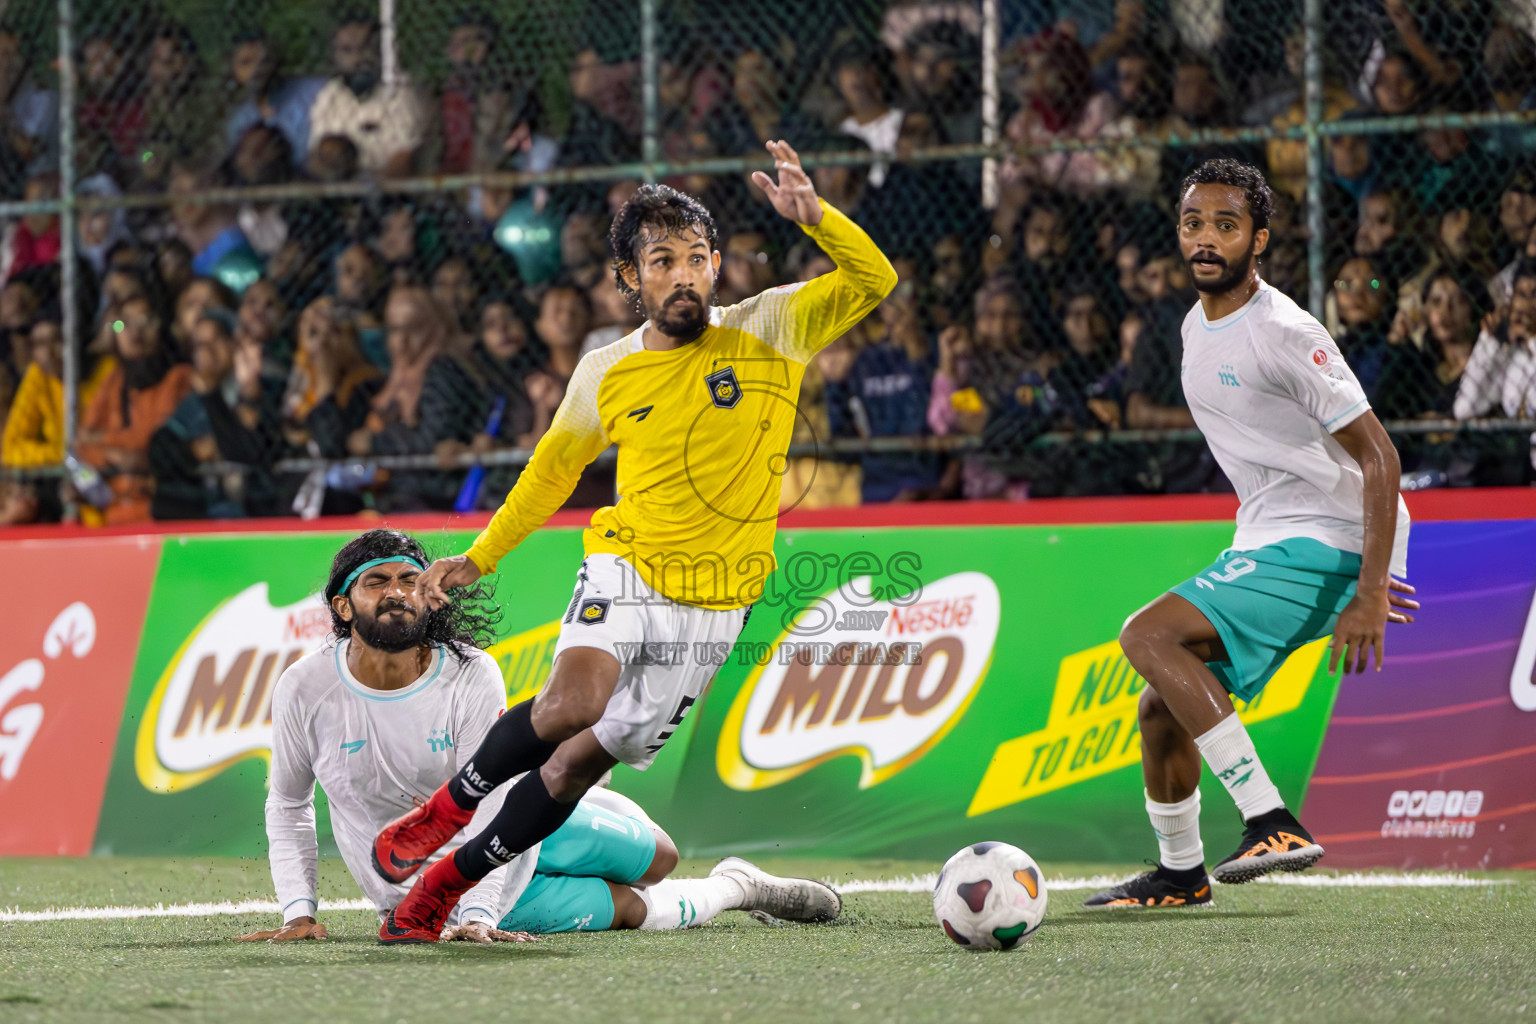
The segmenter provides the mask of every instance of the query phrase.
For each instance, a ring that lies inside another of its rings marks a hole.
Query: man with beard
[[[506,707],[501,667],[478,647],[490,640],[495,621],[486,611],[484,587],[461,592],[445,605],[430,611],[414,589],[428,558],[417,540],[397,531],[376,528],[345,544],[334,560],[324,592],[332,619],[332,642],[296,662],[279,677],[272,700],[273,747],[266,817],[272,874],[283,918],[283,927],[240,936],[245,941],[286,941],[327,937],[318,915],[315,784],[326,791],[333,834],[348,870],[383,919],[404,895],[407,887],[380,879],[372,863],[374,834],[458,772]],[[667,879],[677,860],[677,848],[633,801],[605,789],[587,794],[567,824],[514,863],[490,873],[465,894],[442,939],[483,942],[523,940],[528,932],[593,931],[632,928],[672,930],[704,924],[723,910],[763,911],[765,902],[743,871],[785,887],[796,883],[764,875],[737,858],[729,858],[704,879]],[[476,824],[487,824],[502,804],[505,786],[482,803]]]
[[[1241,498],[1234,544],[1210,567],[1130,616],[1119,639],[1132,666],[1146,679],[1139,714],[1148,813],[1158,839],[1160,858],[1154,870],[1089,898],[1088,907],[1164,907],[1209,904],[1212,898],[1199,831],[1201,758],[1237,805],[1246,825],[1240,847],[1210,872],[1222,883],[1244,883],[1274,870],[1301,871],[1320,860],[1325,851],[1286,809],[1231,701],[1253,701],[1293,650],[1332,633],[1330,669],[1364,671],[1372,656],[1381,670],[1386,622],[1410,622],[1413,588],[1391,576],[1405,574],[1409,518],[1398,494],[1399,457],[1327,330],[1291,300],[1259,279],[1255,260],[1268,243],[1272,192],[1260,171],[1227,158],[1206,161],[1182,182],[1179,201],[1178,243],[1201,299],[1183,322],[1182,384],[1193,418]]]
[[[805,283],[772,289],[731,307],[712,308],[721,260],[714,218],[698,201],[660,184],[641,187],[616,215],[610,233],[617,282],[624,293],[637,296],[648,320],[631,335],[581,358],[553,422],[506,501],[467,554],[435,561],[416,585],[429,607],[443,606],[452,588],[473,585],[566,500],[584,467],[611,443],[617,446],[620,501],[594,514],[548,682],[537,698],[514,707],[498,721],[470,762],[424,806],[380,832],[374,859],[391,881],[401,882],[469,821],[489,791],[522,772],[490,827],[426,870],[380,931],[381,942],[434,941],[446,916],[479,879],[550,834],[571,816],[579,798],[617,762],[645,770],[711,682],[773,568],[776,515],[801,378],[814,355],[873,310],[896,284],[895,269],[861,229],[821,200],[789,143],[771,141],[779,181],[760,171],[753,177],[780,215],[797,223],[836,262],[838,270]],[[825,921],[840,913],[840,899],[824,885],[775,887],[773,917]]]
[[[415,155],[422,142],[426,125],[425,106],[413,85],[402,77],[391,84],[381,81],[379,28],[371,13],[361,10],[343,17],[332,39],[332,58],[337,74],[317,93],[310,114],[310,146],[331,134],[347,137],[357,146],[359,168],[364,174],[398,177],[412,173]]]

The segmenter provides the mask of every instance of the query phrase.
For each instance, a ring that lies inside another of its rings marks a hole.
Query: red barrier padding
[[[1231,520],[1239,507],[1235,496],[1227,494],[1042,499],[1029,501],[928,502],[789,511],[778,519],[781,529],[878,527],[1111,523]],[[310,521],[288,518],[159,522],[132,526],[93,528],[62,524],[41,524],[0,529],[0,541],[81,538],[142,535],[272,532],[356,532],[379,524],[419,533],[452,530],[479,530],[490,520],[490,514],[416,513],[391,516],[325,517]],[[1536,488],[1431,489],[1405,495],[1414,521],[1509,519],[1536,518]],[[564,510],[553,515],[548,526],[581,527],[590,522],[591,510]]]

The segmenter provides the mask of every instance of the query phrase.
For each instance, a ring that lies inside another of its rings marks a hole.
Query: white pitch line
[[[1372,888],[1381,887],[1474,887],[1488,885],[1508,884],[1508,880],[1480,879],[1452,873],[1394,874],[1357,873],[1341,875],[1311,874],[1285,874],[1265,876],[1255,881],[1262,883],[1308,887]],[[937,882],[937,872],[900,879],[886,880],[857,880],[834,885],[842,893],[879,892],[931,892]],[[1088,878],[1046,878],[1047,890],[1064,891],[1100,889],[1125,881],[1126,875],[1100,875]]]
[[[0,923],[30,923],[75,920],[111,920],[166,917],[205,917],[279,913],[281,907],[274,901],[250,900],[240,901],[201,902],[167,905],[48,908],[40,911],[0,910]],[[1509,880],[1481,879],[1453,873],[1393,874],[1352,873],[1340,875],[1272,875],[1259,879],[1259,883],[1312,887],[1370,888],[1383,887],[1470,887],[1510,884]],[[865,880],[832,883],[843,894],[874,892],[931,893],[936,883],[937,872],[897,879]],[[1089,878],[1047,879],[1047,889],[1058,891],[1101,889],[1124,880],[1125,876],[1102,875]],[[359,899],[322,901],[322,911],[374,911],[372,902]]]

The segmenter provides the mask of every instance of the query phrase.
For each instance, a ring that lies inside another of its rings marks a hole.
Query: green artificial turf
[[[956,948],[938,929],[925,893],[850,893],[842,920],[830,925],[765,927],[735,912],[692,932],[582,934],[545,937],[537,944],[387,948],[376,945],[376,917],[369,912],[325,912],[329,941],[278,946],[234,943],[231,936],[275,923],[272,915],[0,924],[0,1022],[91,1020],[368,1022],[374,1024],[500,1021],[837,1021],[1180,1022],[1536,1022],[1536,876],[1505,874],[1471,888],[1309,888],[1261,884],[1218,888],[1214,908],[1177,911],[1107,912],[1081,909],[1086,890],[1053,893],[1045,927],[1018,952],[979,954]],[[263,861],[98,858],[79,860],[0,860],[0,907],[24,909],[271,898]],[[899,878],[937,869],[935,864],[868,861],[763,862],[770,869],[837,879]],[[357,896],[339,861],[322,862],[322,898]],[[1047,878],[1083,877],[1107,870],[1102,866],[1046,864]],[[709,864],[688,861],[678,873],[703,873]]]

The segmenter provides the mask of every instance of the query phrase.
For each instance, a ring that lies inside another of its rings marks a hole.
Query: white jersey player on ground
[[[1119,636],[1127,658],[1147,682],[1139,712],[1147,809],[1159,842],[1157,869],[1089,898],[1087,906],[1172,908],[1212,902],[1199,828],[1201,758],[1233,798],[1246,824],[1241,846],[1211,871],[1221,883],[1243,883],[1273,870],[1302,871],[1325,852],[1285,807],[1230,699],[1253,700],[1294,649],[1333,633],[1331,671],[1342,656],[1345,671],[1383,665],[1385,624],[1412,621],[1413,589],[1392,576],[1405,574],[1409,520],[1399,494],[1398,454],[1333,340],[1315,319],[1258,277],[1257,259],[1267,245],[1272,193],[1261,172],[1236,160],[1209,160],[1183,181],[1178,202],[1180,247],[1201,298],[1183,323],[1182,383],[1191,414],[1241,500],[1233,545],[1210,567],[1132,615]]]
[[[334,641],[292,665],[279,680],[273,696],[273,751],[266,813],[272,871],[284,926],[241,937],[279,941],[326,937],[318,921],[318,854],[314,800],[317,781],[328,797],[333,834],[348,870],[383,919],[410,888],[384,880],[371,863],[374,836],[385,824],[412,810],[461,769],[507,704],[499,665],[476,646],[476,633],[491,623],[477,616],[474,593],[456,597],[452,605],[424,615],[416,602],[415,578],[429,562],[416,540],[395,531],[372,530],[342,548],[333,565],[326,591],[333,615]],[[723,910],[738,909],[769,917],[804,899],[803,889],[820,883],[776,878],[735,857],[722,861],[708,879],[667,879],[678,859],[674,843],[632,800],[605,789],[593,789],[561,830],[485,878],[464,896],[442,937],[483,942],[522,940],[530,933],[627,928],[674,929],[704,924]],[[491,817],[501,805],[505,785],[482,804],[479,814]],[[464,839],[462,835],[437,855],[447,855]]]

